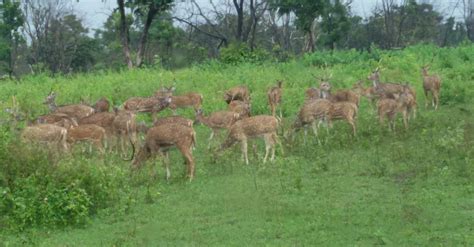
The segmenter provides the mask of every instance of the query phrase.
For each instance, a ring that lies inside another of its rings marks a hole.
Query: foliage
[[[249,47],[242,43],[234,43],[226,47],[221,49],[220,59],[223,63],[228,64],[232,64],[234,65],[240,63],[260,63],[266,60],[270,57],[270,54],[266,51],[262,49],[254,49],[252,52]]]

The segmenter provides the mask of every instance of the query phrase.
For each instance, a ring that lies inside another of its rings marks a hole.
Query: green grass
[[[320,135],[324,145],[319,146],[312,135],[304,146],[301,131],[294,142],[284,141],[284,155],[277,150],[277,160],[273,163],[262,164],[263,144],[262,140],[254,141],[259,151],[256,156],[249,150],[251,164],[247,166],[241,161],[240,147],[236,146],[217,156],[207,151],[206,140],[211,130],[197,125],[198,145],[194,153],[197,166],[197,177],[191,184],[185,180],[182,159],[175,150],[172,154],[172,180],[166,183],[160,160],[147,162],[148,166],[136,174],[130,174],[125,182],[131,186],[132,206],[123,211],[123,204],[99,210],[85,226],[54,229],[47,227],[28,228],[23,232],[5,230],[0,232],[0,241],[6,246],[26,245],[55,246],[248,246],[369,246],[378,245],[401,246],[474,246],[474,126],[473,122],[474,72],[474,46],[439,49],[428,46],[418,46],[393,54],[382,52],[382,79],[410,82],[418,91],[419,116],[411,122],[408,130],[402,129],[402,123],[398,119],[396,132],[389,132],[385,126],[381,127],[367,101],[363,98],[358,121],[358,136],[352,139],[348,124],[337,122],[328,134],[323,128]],[[213,64],[176,71],[139,70],[116,73],[80,75],[71,78],[38,76],[24,79],[20,84],[8,83],[0,84],[0,98],[7,106],[10,95],[17,95],[23,108],[34,107],[36,114],[47,112],[41,101],[52,86],[59,94],[57,99],[63,103],[79,101],[81,96],[93,101],[104,95],[111,97],[117,105],[130,96],[149,95],[162,85],[168,85],[176,78],[178,92],[195,91],[204,94],[204,111],[209,112],[225,108],[221,92],[234,85],[245,83],[252,90],[252,114],[268,114],[265,92],[278,79],[284,79],[283,111],[285,129],[291,123],[304,99],[304,88],[316,84],[311,75],[325,73],[322,68],[310,66],[306,62],[298,61],[283,64],[241,65],[229,67]],[[442,103],[439,111],[425,110],[421,86],[420,64],[430,49],[441,54],[433,60],[432,70],[443,78]],[[368,59],[355,63],[336,63],[327,69],[333,73],[333,88],[347,88],[360,78],[365,78],[376,65],[376,61]],[[86,156],[98,166],[116,166],[128,174],[128,164],[114,156],[105,162]],[[157,167],[158,177],[151,177],[153,163]],[[187,110],[183,114],[192,118],[194,112]],[[334,55],[345,58],[343,52]],[[215,146],[225,137],[221,136]],[[161,115],[171,114],[168,110]]]

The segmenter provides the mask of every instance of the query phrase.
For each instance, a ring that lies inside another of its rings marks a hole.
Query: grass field
[[[366,78],[373,68],[382,66],[382,80],[409,82],[417,90],[418,117],[410,122],[409,130],[404,130],[399,118],[396,132],[389,132],[386,126],[380,126],[367,100],[362,99],[357,122],[358,134],[354,139],[346,122],[337,122],[329,132],[321,131],[322,146],[311,136],[305,145],[300,132],[293,143],[283,139],[284,155],[278,149],[276,162],[263,164],[263,140],[256,141],[259,152],[250,156],[250,165],[246,166],[241,160],[240,147],[236,146],[221,154],[208,151],[206,140],[211,131],[204,126],[195,126],[199,142],[194,153],[197,167],[196,178],[192,183],[185,180],[182,159],[176,151],[172,152],[172,180],[166,183],[160,161],[149,161],[147,166],[135,174],[129,171],[129,165],[113,153],[104,160],[92,155],[76,155],[66,157],[50,168],[49,164],[39,166],[48,168],[52,178],[63,177],[61,185],[75,183],[87,189],[89,176],[76,177],[78,173],[102,174],[107,183],[99,189],[114,194],[115,200],[103,195],[110,203],[88,213],[86,222],[55,227],[37,221],[8,212],[18,207],[0,206],[5,216],[0,216],[0,246],[34,245],[43,246],[215,246],[369,246],[378,245],[401,246],[474,246],[474,102],[474,45],[467,45],[459,48],[437,48],[430,46],[417,46],[394,52],[378,51],[377,55],[360,54],[352,51],[308,56],[296,61],[284,63],[245,64],[230,66],[211,63],[177,71],[149,69],[120,72],[107,72],[67,77],[50,77],[43,75],[25,78],[20,83],[10,82],[0,84],[0,101],[7,107],[11,96],[16,95],[23,110],[34,116],[48,111],[41,101],[51,88],[58,92],[58,103],[79,102],[81,98],[92,101],[107,95],[117,106],[130,96],[149,95],[161,86],[176,83],[177,94],[192,91],[204,94],[204,113],[225,109],[222,92],[233,85],[246,84],[251,90],[253,114],[269,114],[265,90],[278,79],[284,79],[283,107],[284,129],[289,127],[304,100],[304,89],[318,84],[312,76],[333,73],[333,88],[349,88],[359,79]],[[443,77],[440,110],[424,109],[420,66],[432,59],[432,54],[437,54],[433,59],[431,71]],[[1,139],[15,144],[15,135],[5,126]],[[194,117],[191,109],[179,112],[185,116]],[[152,177],[152,163],[157,167],[158,177]],[[7,194],[23,195],[11,188]],[[328,67],[318,66],[319,61],[327,61]],[[224,139],[223,135],[212,145],[217,146]],[[25,226],[18,229],[15,222],[23,222]],[[150,121],[150,117],[141,115],[140,119]],[[160,115],[172,114],[167,110]],[[41,170],[36,174],[48,174]],[[17,181],[26,181],[24,176]]]

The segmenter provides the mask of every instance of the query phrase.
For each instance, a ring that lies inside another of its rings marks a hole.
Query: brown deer
[[[353,85],[352,90],[357,94],[361,96],[363,96],[370,101],[372,107],[375,108],[377,99],[379,98],[379,96],[376,91],[374,87],[364,87],[362,83],[362,81],[359,81]]]
[[[281,105],[282,93],[282,85],[283,81],[279,80],[277,80],[277,85],[272,87],[267,91],[267,95],[268,101],[272,115],[272,116],[276,116],[276,108]],[[279,108],[280,114],[280,118],[282,118],[282,114],[281,107]]]
[[[55,92],[51,91],[44,101],[44,104],[47,104],[49,108],[52,113],[62,113],[67,115],[78,120],[79,120],[86,117],[91,115],[95,112],[94,108],[91,107],[86,105],[80,104],[74,104],[61,106],[57,106],[55,102],[56,96],[57,96]]]
[[[195,143],[195,131],[190,127],[177,124],[165,124],[150,128],[147,133],[145,139],[145,143],[143,147],[141,147],[136,156],[132,155],[132,167],[135,169],[139,168],[144,161],[157,154],[164,154],[165,158],[166,176],[167,181],[171,177],[169,166],[169,160],[168,153],[170,148],[174,146],[177,147],[184,157],[187,165],[187,176],[191,181],[195,175],[195,165],[192,153],[192,148]]]
[[[389,130],[395,130],[395,118],[398,113],[401,113],[403,118],[403,122],[406,129],[408,128],[408,114],[409,108],[410,94],[405,92],[404,92],[400,94],[395,94],[395,99],[391,98],[381,98],[377,104],[379,121],[381,125],[383,125],[385,116],[388,118],[388,124]]]
[[[101,153],[104,153],[104,149],[103,142],[105,138],[106,134],[105,129],[97,125],[93,124],[85,124],[74,127],[72,127],[68,130],[67,137],[67,141],[71,146],[78,142],[83,141],[89,142],[95,146]]]
[[[332,126],[332,122],[335,120],[344,120],[350,124],[352,128],[353,136],[357,135],[356,134],[356,122],[355,122],[357,117],[358,109],[357,105],[351,102],[345,101],[347,102],[334,102],[332,103],[329,111],[328,119],[328,124],[331,128]]]
[[[50,114],[42,115],[36,118],[33,122],[35,124],[54,124],[61,127],[68,129],[74,126],[78,125],[77,121],[73,118],[66,114],[60,113],[52,113]]]
[[[64,151],[65,153],[68,149],[67,140],[67,129],[53,124],[37,124],[39,125],[28,126],[24,128],[21,134],[21,139],[26,142],[30,142],[40,144],[45,144],[49,146],[56,145],[59,151]]]
[[[125,143],[129,140],[130,142],[137,143],[136,126],[136,116],[135,112],[123,110],[121,111],[116,110],[116,115],[112,123],[112,131],[114,135],[118,138],[118,142],[120,142],[121,152],[124,153],[125,151]]]
[[[172,91],[167,91],[163,97],[154,96],[152,97],[134,97],[130,98],[124,102],[123,107],[126,111],[145,112],[150,112],[155,121],[157,113],[169,106],[172,100],[171,97]]]
[[[104,97],[103,97],[97,101],[93,107],[95,110],[95,112],[108,112],[110,107],[110,102]]]
[[[211,141],[215,135],[217,135],[221,129],[229,129],[239,118],[239,114],[231,111],[220,111],[211,113],[208,117],[204,116],[202,110],[198,110],[196,113],[196,123],[201,123],[212,129],[212,131],[210,136],[208,140],[208,148],[212,147],[211,146]]]
[[[321,98],[321,93],[319,89],[320,88],[310,87],[305,92],[305,98],[306,102],[313,101],[311,100],[316,100]]]
[[[305,103],[301,108],[294,123],[293,124],[291,130],[287,133],[290,134],[291,132],[291,136],[294,137],[294,134],[302,128],[304,128],[304,143],[306,143],[307,129],[310,124],[314,134],[318,139],[318,143],[320,143],[318,136],[318,129],[321,123],[327,120],[329,116],[329,112],[332,105],[330,101],[325,99],[315,99]],[[318,121],[318,123],[315,122]]]
[[[234,100],[240,100],[246,102],[250,102],[250,95],[248,87],[243,85],[242,85],[231,88],[224,93],[224,99],[227,104],[228,104]]]
[[[331,86],[328,81],[324,81],[320,83],[321,98],[322,98],[330,100],[332,102],[350,102],[356,105],[357,106],[359,105],[360,97],[358,94],[350,90],[340,90],[336,91],[333,95],[331,92]]]
[[[169,106],[169,107],[173,112],[174,115],[176,115],[176,109],[179,108],[194,107],[192,108],[196,111],[202,108],[202,102],[203,98],[201,94],[191,92],[184,95],[175,96],[171,96],[171,102]]]
[[[441,84],[441,78],[437,75],[429,75],[428,72],[430,66],[423,66],[422,68],[423,84],[423,88],[425,96],[425,108],[429,107],[428,106],[429,94],[431,93],[432,98],[431,101],[433,107],[437,110],[439,105],[440,90]]]
[[[378,93],[382,91],[383,93],[394,94],[399,94],[405,91],[404,85],[400,83],[396,83],[386,82],[384,83],[380,82],[380,75],[379,68],[377,68],[377,69],[373,71],[371,75],[367,78],[373,82],[373,86]],[[409,87],[410,92],[414,97],[416,100],[416,94],[415,90],[411,87]]]
[[[250,102],[247,102],[239,100],[232,100],[228,105],[228,111],[231,111],[239,114],[239,118],[241,119],[243,118],[250,117],[251,107],[251,106]]]
[[[241,142],[241,149],[245,163],[249,165],[248,156],[248,152],[247,147],[248,139],[253,138],[262,137],[265,141],[266,151],[263,162],[265,163],[271,151],[271,156],[270,160],[273,161],[275,157],[275,143],[279,143],[277,135],[278,121],[275,117],[266,115],[260,115],[242,119],[238,121],[231,126],[226,140],[224,141],[219,150],[221,151],[231,146],[237,142]]]
[[[159,118],[155,121],[154,121],[153,125],[156,126],[167,124],[178,124],[190,127],[194,126],[193,125],[193,120],[189,119],[179,116],[170,116],[166,117]]]

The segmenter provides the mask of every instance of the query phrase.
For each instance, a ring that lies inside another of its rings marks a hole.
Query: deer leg
[[[401,114],[403,114],[402,117],[403,117],[403,121],[405,129],[408,129],[408,115],[407,117],[408,113],[405,111]]]
[[[304,144],[306,144],[307,132],[308,132],[307,127],[305,124],[304,129]]]
[[[271,148],[271,143],[270,145],[271,140],[269,139],[273,138],[267,134],[265,136],[264,134],[265,148],[265,154],[264,158],[263,163],[266,163],[267,158]]]
[[[246,164],[248,165],[249,163],[248,159],[247,146],[247,140],[245,139],[240,142],[242,142],[241,145],[241,149],[243,156],[243,158]]]
[[[433,93],[433,97],[435,101],[435,110],[439,109],[438,108],[439,102],[439,94],[438,92],[434,94]]]
[[[170,180],[171,174],[169,166],[170,161],[169,160],[169,152],[164,152],[166,153],[163,153],[164,162],[166,173],[166,179],[168,182],[169,178]]]
[[[210,137],[208,139],[208,149],[212,148],[211,147],[211,141],[213,138],[215,134],[215,130],[213,128],[210,135]]]
[[[321,145],[321,144],[318,134],[318,125],[320,124],[317,124],[314,122],[311,124],[313,132],[317,140],[319,145]]]

